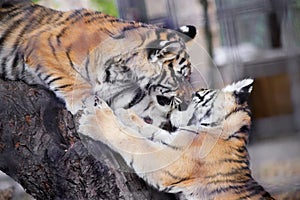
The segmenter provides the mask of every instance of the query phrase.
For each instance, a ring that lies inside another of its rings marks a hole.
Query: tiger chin
[[[113,109],[120,108],[131,108],[142,117],[147,117],[149,113],[149,107],[161,106],[155,101],[155,96],[178,97],[182,86],[188,84],[191,68],[189,56],[186,50],[186,46],[196,35],[197,31],[195,27],[190,25],[184,26],[175,31],[156,26],[133,21],[126,21],[97,11],[86,9],[73,10],[64,12],[55,10],[32,3],[28,0],[10,1],[0,0],[0,77],[11,80],[22,80],[29,84],[39,84],[54,92],[56,96],[65,102],[67,108],[73,115],[84,107],[84,102],[86,98],[96,95],[104,99]],[[161,120],[164,120],[166,114],[159,109],[155,110],[162,115]],[[160,120],[154,122],[155,126],[160,124]]]
[[[191,102],[186,111],[174,111],[171,118],[173,123],[178,125],[176,132],[168,132],[150,124],[147,124],[133,112],[129,110],[120,110],[114,113],[105,102],[97,98],[90,100],[91,106],[86,108],[80,122],[79,131],[95,140],[102,142],[121,155],[128,165],[141,177],[151,185],[159,190],[172,193],[179,193],[182,199],[194,200],[199,199],[223,199],[273,199],[268,192],[253,179],[249,165],[249,155],[246,147],[251,123],[251,116],[247,101],[252,89],[253,79],[246,79],[227,86],[220,90],[212,90],[206,89],[195,92]]]

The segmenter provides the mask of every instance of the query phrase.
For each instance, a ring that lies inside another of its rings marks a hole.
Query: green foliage
[[[107,14],[113,15],[114,16],[118,16],[118,12],[117,7],[115,1],[116,0],[91,0],[91,3],[92,1],[93,5],[95,5],[94,9],[98,10]]]
[[[118,12],[115,0],[90,0],[93,6],[93,9],[98,10],[107,14],[109,14],[113,16],[118,16]],[[37,3],[41,0],[31,0],[32,2]]]

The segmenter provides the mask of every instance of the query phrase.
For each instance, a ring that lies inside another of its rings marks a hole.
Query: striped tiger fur
[[[27,1],[23,3],[15,1],[0,1],[0,76],[12,80],[22,80],[30,84],[39,84],[47,87],[66,103],[66,108],[74,114],[82,107],[86,98],[92,95],[96,95],[105,100],[114,109],[120,107],[133,109],[142,117],[148,117],[148,107],[165,106],[165,101],[161,100],[163,96],[174,103],[180,102],[177,97],[181,96],[182,86],[188,81],[191,71],[191,65],[186,49],[186,43],[196,36],[196,29],[192,26],[185,26],[177,31],[168,30],[157,26],[119,19],[100,12],[84,9],[63,12],[44,7]],[[160,125],[160,121],[152,124]],[[163,112],[161,119],[166,116]]]
[[[246,147],[251,123],[251,115],[246,101],[252,89],[253,79],[246,79],[227,86],[220,90],[200,90],[194,93],[192,101],[186,111],[173,111],[172,123],[179,125],[178,129],[174,132],[168,132],[145,122],[130,110],[119,110],[117,115],[107,106],[105,102],[97,98],[90,101],[91,106],[86,109],[80,121],[80,132],[87,135],[95,140],[101,141],[120,154],[130,167],[134,169],[136,173],[150,184],[160,190],[173,193],[181,193],[181,198],[192,200],[200,199],[219,200],[229,199],[234,200],[251,199],[256,200],[273,199],[268,192],[253,179],[249,165],[249,155]]]

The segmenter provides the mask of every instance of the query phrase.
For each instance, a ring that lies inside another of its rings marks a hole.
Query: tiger
[[[58,11],[27,1],[2,1],[0,3],[0,77],[11,80],[22,80],[28,84],[41,85],[54,92],[56,96],[64,102],[67,110],[74,114],[83,108],[85,99],[91,96],[96,95],[102,98],[114,109],[121,108],[132,109],[147,122],[160,127],[167,117],[167,113],[182,103],[181,97],[184,96],[184,87],[188,85],[191,72],[191,62],[185,46],[195,38],[197,31],[193,25],[182,26],[176,31],[153,25],[119,19],[101,12],[87,9],[82,9],[67,11]],[[154,112],[156,117],[150,116],[149,112]]]
[[[100,141],[122,156],[126,163],[142,178],[151,185],[161,191],[180,194],[180,198],[191,200],[200,199],[221,200],[228,199],[232,200],[239,199],[267,200],[274,199],[251,175],[249,156],[247,145],[251,122],[251,113],[247,102],[253,86],[253,79],[245,79],[219,89],[202,89],[193,93],[192,100],[185,111],[174,110],[171,114],[171,121],[178,127],[176,131],[170,132],[145,122],[131,110],[120,109],[115,112],[101,99],[96,96],[88,100],[84,113],[81,117],[79,131],[94,140]]]

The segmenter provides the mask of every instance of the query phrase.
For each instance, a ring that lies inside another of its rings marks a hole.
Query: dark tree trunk
[[[148,186],[139,178],[133,173],[127,173],[117,170],[115,166],[111,166],[113,162],[98,161],[95,157],[91,155],[79,137],[76,131],[77,118],[73,116],[64,108],[64,104],[59,101],[52,93],[42,88],[27,85],[21,82],[4,81],[0,78],[0,169],[22,185],[30,195],[37,199],[139,199],[174,199],[174,196],[156,192]],[[100,151],[115,158],[116,156],[108,150],[106,146],[101,145]]]

